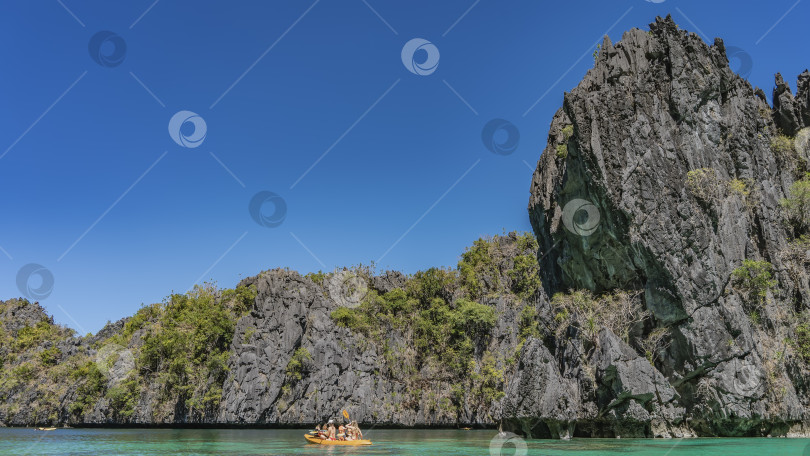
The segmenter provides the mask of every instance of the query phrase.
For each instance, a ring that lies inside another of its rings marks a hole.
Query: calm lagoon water
[[[185,455],[388,455],[497,455],[510,456],[516,454],[513,444],[505,446],[500,450],[489,448],[496,431],[412,430],[370,430],[364,434],[375,443],[369,447],[342,447],[307,444],[303,438],[304,430],[206,430],[136,429],[61,429],[45,432],[28,429],[0,429],[0,455]],[[768,456],[810,456],[810,439],[689,439],[683,440],[575,439],[571,441],[526,440],[526,451],[517,452],[528,456],[581,455],[686,456],[720,456],[745,455]]]

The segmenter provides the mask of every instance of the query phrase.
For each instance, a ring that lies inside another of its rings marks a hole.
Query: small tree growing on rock
[[[793,228],[797,234],[803,234],[810,231],[810,173],[806,173],[802,179],[793,183],[789,190],[789,196],[780,202],[783,211],[787,221]]]
[[[660,328],[657,328],[650,332],[639,344],[644,352],[645,356],[651,364],[655,365],[655,363],[659,356],[659,354],[662,350],[666,349],[669,344],[665,343],[665,339],[669,332],[668,328],[664,327]]]
[[[299,347],[294,353],[287,365],[285,371],[288,377],[294,382],[303,379],[302,373],[305,372],[307,364],[313,359],[309,351],[304,347]]]
[[[800,315],[799,318],[800,323],[796,326],[795,333],[795,338],[794,342],[795,348],[800,357],[806,362],[810,363],[810,316],[805,312]]]
[[[776,285],[777,281],[772,278],[773,267],[768,261],[758,261],[746,259],[741,266],[735,269],[732,273],[732,287],[741,293],[745,299],[753,308],[752,310],[755,311],[764,304],[768,291]]]
[[[711,168],[701,168],[687,172],[687,188],[691,194],[701,202],[705,204],[710,204],[720,198],[723,185],[715,170]]]
[[[797,152],[792,138],[781,134],[771,138],[771,151],[776,155],[785,160],[797,160]]]

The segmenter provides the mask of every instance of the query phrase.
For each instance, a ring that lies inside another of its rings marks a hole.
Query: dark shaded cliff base
[[[810,335],[810,176],[810,71],[799,76],[796,95],[778,74],[771,108],[762,93],[730,70],[721,39],[709,46],[696,35],[679,29],[670,18],[658,18],[648,31],[632,29],[615,45],[605,38],[592,69],[566,97],[551,123],[547,144],[532,179],[529,214],[536,236],[511,233],[477,241],[462,255],[456,269],[432,269],[409,276],[362,267],[304,275],[278,268],[244,280],[233,291],[204,286],[186,295],[174,295],[84,338],[54,324],[40,306],[23,300],[0,301],[0,421],[6,425],[141,426],[299,426],[337,417],[345,409],[364,426],[497,427],[540,438],[603,437],[809,436]]]

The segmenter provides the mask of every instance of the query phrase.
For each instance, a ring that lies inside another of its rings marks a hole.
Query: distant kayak
[[[369,440],[333,440],[323,439],[307,434],[304,437],[309,443],[325,445],[336,445],[355,446],[359,446],[372,445],[372,442]]]
[[[39,431],[52,431],[57,429],[54,427],[49,427],[47,428],[41,427],[37,428],[35,428]]]

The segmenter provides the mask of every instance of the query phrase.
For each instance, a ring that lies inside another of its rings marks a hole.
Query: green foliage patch
[[[458,271],[460,278],[460,282],[462,287],[473,300],[482,297],[486,291],[487,285],[486,280],[490,281],[490,288],[496,288],[500,285],[498,268],[493,259],[492,252],[495,248],[495,242],[491,239],[482,238],[475,241],[472,246],[468,247],[462,255],[458,265]]]
[[[45,349],[39,353],[39,357],[43,365],[50,366],[55,365],[58,361],[61,355],[61,351],[55,347],[50,347],[52,348]]]
[[[323,284],[327,274],[320,270],[317,272],[311,272],[306,274],[305,277],[309,278],[311,280],[315,283],[319,285]]]
[[[137,375],[132,375],[107,390],[105,396],[110,402],[111,409],[121,416],[128,418],[132,416],[140,396],[140,384]]]
[[[732,273],[732,286],[736,289],[742,292],[749,304],[760,305],[764,303],[768,291],[776,285],[777,281],[772,278],[773,267],[768,261],[758,261],[746,259],[741,266],[735,269]],[[758,313],[756,319],[758,321]]]
[[[512,281],[511,287],[513,292],[522,299],[528,299],[536,295],[542,287],[539,272],[539,266],[537,258],[538,243],[535,237],[530,233],[525,233],[517,238],[517,247],[519,254],[515,256],[513,268],[506,272]]]
[[[720,197],[722,185],[714,169],[710,168],[701,168],[687,172],[686,186],[690,193],[703,203],[709,203]]]
[[[41,346],[46,342],[55,342],[62,339],[68,335],[69,331],[62,327],[54,325],[47,321],[40,321],[32,326],[26,326],[20,329],[14,338],[14,345],[13,349],[16,351],[23,351],[33,347]]]
[[[805,362],[810,362],[810,323],[805,315],[803,322],[796,326],[796,336],[795,345],[798,353]]]
[[[396,289],[381,295],[374,291],[370,292],[368,297],[359,307],[352,309],[341,307],[332,312],[332,319],[340,326],[346,327],[363,334],[381,344],[391,331],[397,331],[411,335],[409,345],[415,349],[417,368],[432,360],[447,368],[451,373],[461,375],[467,372],[475,344],[481,342],[490,332],[496,321],[495,309],[490,306],[461,298],[451,305],[442,298],[434,295],[429,301],[423,293],[418,298],[411,293],[415,291],[424,292],[425,287],[415,286],[410,288],[411,292],[400,289]]]
[[[302,373],[307,362],[312,361],[312,357],[309,351],[304,347],[299,347],[293,354],[286,367],[286,374],[288,378],[297,381],[302,379]]]
[[[462,376],[470,372],[472,356],[477,346],[487,344],[489,335],[497,320],[495,308],[475,301],[492,290],[493,284],[499,284],[502,273],[494,257],[498,245],[496,239],[479,239],[462,254],[456,270],[433,268],[418,272],[408,278],[405,286],[382,294],[372,289],[362,304],[355,308],[340,307],[330,314],[336,324],[364,335],[383,348],[384,354],[400,373],[415,372],[427,365],[433,365],[453,376]],[[538,271],[530,262],[536,250],[536,241],[527,234],[520,243],[524,248],[533,248],[532,253],[516,261],[510,275],[517,292],[531,294],[538,284],[530,275]],[[406,335],[411,365],[395,362],[402,349],[389,346],[387,338],[394,332]]]
[[[143,344],[136,362],[141,375],[147,378],[155,377],[162,385],[164,394],[197,409],[213,404],[210,389],[225,382],[228,372],[227,361],[237,319],[251,308],[255,294],[255,289],[243,287],[218,293],[214,286],[196,286],[189,294],[173,294],[167,302],[142,309],[151,321],[142,337]]]
[[[778,156],[790,159],[795,158],[796,154],[796,151],[793,139],[785,135],[780,134],[771,139],[771,151]]]
[[[793,183],[790,188],[788,197],[782,200],[780,204],[786,219],[798,235],[807,234],[810,230],[810,173],[805,173],[803,178]]]
[[[70,373],[70,377],[78,383],[76,391],[76,399],[70,404],[69,411],[75,415],[80,415],[85,412],[91,410],[93,406],[101,396],[106,386],[106,379],[94,361],[87,361],[81,365]]]
[[[405,286],[383,293],[372,289],[357,308],[339,307],[330,314],[337,325],[364,335],[370,344],[379,347],[386,362],[382,374],[401,379],[409,385],[407,398],[400,399],[401,407],[412,407],[422,401],[429,409],[455,413],[467,397],[475,403],[488,406],[503,396],[504,370],[509,363],[501,355],[496,356],[488,350],[492,332],[497,322],[497,310],[486,302],[504,296],[507,303],[534,298],[541,287],[536,256],[538,247],[537,241],[531,233],[511,234],[478,239],[462,255],[455,270],[436,268],[420,271],[407,278]],[[540,334],[536,313],[533,305],[526,305],[520,330],[522,338]],[[423,390],[425,373],[434,379],[442,379],[452,386],[449,392],[441,393]]]

